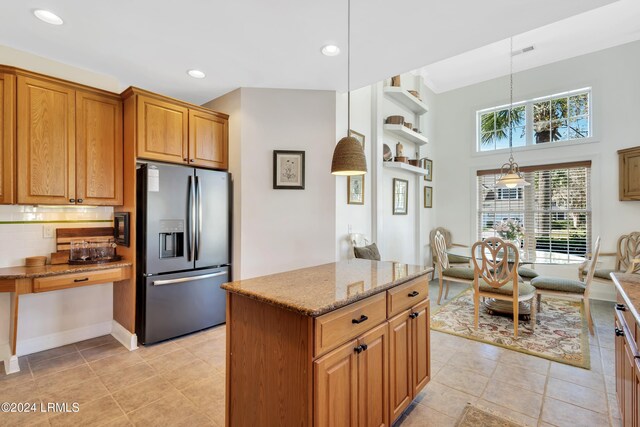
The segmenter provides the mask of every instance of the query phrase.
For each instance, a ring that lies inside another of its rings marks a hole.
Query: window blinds
[[[590,172],[590,162],[538,166],[522,168],[525,179],[532,184],[524,188],[510,189],[495,189],[500,171],[478,171],[478,236],[480,240],[498,235],[492,228],[495,223],[511,219],[519,221],[525,227],[524,240],[521,247],[528,253],[535,252],[538,257],[547,256],[554,259],[576,256],[583,256],[590,251],[591,237]]]

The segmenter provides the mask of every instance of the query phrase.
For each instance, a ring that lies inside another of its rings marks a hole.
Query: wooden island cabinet
[[[389,426],[398,418],[430,379],[428,272],[432,269],[391,263],[356,259],[225,284],[223,288],[227,290],[227,353],[226,426],[275,426],[290,425],[322,427],[327,426]]]

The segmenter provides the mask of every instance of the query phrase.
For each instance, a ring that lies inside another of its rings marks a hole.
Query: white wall
[[[235,205],[235,261],[240,263],[239,271],[236,270],[234,279],[242,279],[330,262],[335,259],[335,179],[329,172],[335,142],[336,116],[335,92],[320,91],[243,88],[205,104],[210,108],[230,113],[231,131],[238,134],[230,136],[230,143],[237,145],[230,150],[232,169],[240,183],[234,185],[234,197],[239,200]],[[305,190],[273,190],[273,150],[303,150],[306,157]],[[228,107],[235,111],[224,111]]]
[[[514,101],[532,98],[585,87],[592,87],[593,130],[595,142],[563,146],[550,144],[525,151],[516,151],[515,158],[520,165],[532,165],[577,160],[592,160],[592,196],[593,234],[602,236],[602,250],[608,252],[614,251],[616,241],[621,234],[640,229],[640,202],[619,202],[618,197],[618,157],[616,151],[622,148],[640,145],[635,129],[640,113],[640,41],[517,73],[514,77]],[[475,170],[498,167],[508,159],[508,153],[478,155],[473,152],[476,139],[476,110],[508,103],[508,76],[438,95],[437,130],[438,164],[434,166],[439,185],[435,200],[439,207],[437,214],[438,223],[452,231],[455,240],[471,243],[476,240],[476,197]],[[576,278],[576,266],[540,269],[544,273]],[[612,298],[612,290],[604,286],[595,286],[594,294],[603,298]]]

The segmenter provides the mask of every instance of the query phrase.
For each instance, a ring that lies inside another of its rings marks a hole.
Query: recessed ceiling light
[[[62,25],[64,21],[57,15],[49,11],[41,9],[33,10],[33,14],[40,20],[49,24],[56,25]]]
[[[187,71],[188,75],[194,78],[201,79],[205,78],[206,77],[205,73],[199,70],[195,69],[192,69]]]
[[[322,47],[322,53],[327,56],[335,56],[339,54],[340,50],[338,46],[334,45],[326,45]]]

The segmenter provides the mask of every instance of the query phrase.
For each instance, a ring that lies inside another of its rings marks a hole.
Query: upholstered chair
[[[434,236],[432,250],[435,255],[435,266],[434,271],[437,271],[439,279],[439,293],[437,301],[440,305],[443,289],[444,280],[447,280],[445,299],[448,297],[449,287],[449,283],[450,281],[468,284],[473,283],[473,278],[474,270],[468,267],[454,266],[451,265],[447,251],[446,241],[444,236],[438,229]],[[468,259],[465,265],[468,265]]]
[[[633,232],[626,235],[622,235],[618,240],[617,245],[617,252],[613,253],[600,253],[600,257],[610,257],[615,256],[616,258],[613,269],[603,268],[595,268],[593,280],[604,283],[613,284],[610,273],[633,273],[640,274],[640,232]],[[592,254],[587,254],[588,261],[580,265],[578,274],[581,281],[584,281],[592,261]]]

